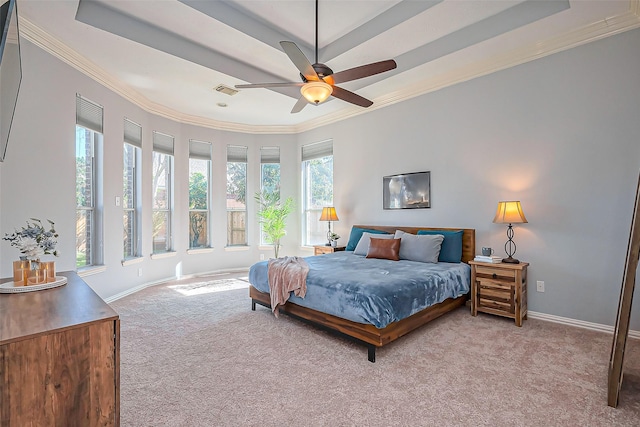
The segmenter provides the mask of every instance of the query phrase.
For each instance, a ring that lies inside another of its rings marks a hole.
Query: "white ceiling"
[[[148,110],[181,121],[225,129],[260,132],[295,132],[354,115],[600,38],[640,26],[639,0],[553,1],[527,0],[435,0],[319,0],[319,62],[328,64],[335,72],[376,61],[395,59],[399,67],[390,72],[339,85],[374,101],[372,108],[364,109],[334,98],[318,106],[308,106],[297,114],[289,114],[299,95],[298,88],[277,89],[244,89],[232,97],[212,90],[219,84],[230,86],[247,83],[299,81],[299,72],[280,48],[279,40],[292,40],[314,63],[315,5],[313,0],[240,0],[218,1],[186,0],[18,0],[21,36],[35,43]]]

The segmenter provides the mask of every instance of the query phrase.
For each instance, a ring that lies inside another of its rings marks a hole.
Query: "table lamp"
[[[509,263],[518,264],[519,260],[512,257],[516,251],[516,245],[513,240],[514,233],[512,226],[513,223],[529,223],[523,213],[520,201],[499,201],[496,214],[493,220],[493,223],[508,223],[507,234],[508,240],[505,244],[505,251],[508,257],[503,259],[502,262]]]
[[[335,207],[324,207],[321,214],[319,221],[328,221],[328,231],[327,236],[328,242],[325,246],[331,246],[331,221],[339,221],[338,217],[336,213]]]

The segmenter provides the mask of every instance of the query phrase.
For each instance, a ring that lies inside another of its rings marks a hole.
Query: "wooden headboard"
[[[396,230],[400,230],[407,233],[416,234],[420,230],[428,230],[463,231],[462,242],[463,245],[462,250],[462,261],[467,263],[475,258],[475,229],[452,228],[438,227],[417,227],[395,226],[362,225],[353,225],[356,227],[384,231],[391,234],[395,233]]]

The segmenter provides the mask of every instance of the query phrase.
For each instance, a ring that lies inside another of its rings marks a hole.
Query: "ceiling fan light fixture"
[[[303,85],[300,90],[301,93],[309,102],[317,105],[327,100],[330,95],[332,94],[333,90],[332,86],[324,82],[316,81],[314,82],[309,82]]]
[[[371,106],[373,102],[355,93],[335,85],[371,76],[395,69],[397,65],[394,60],[381,61],[351,68],[334,74],[333,70],[326,65],[318,62],[318,0],[315,0],[316,9],[315,18],[315,63],[311,63],[307,57],[293,41],[280,41],[281,48],[298,70],[303,83],[293,82],[271,83],[261,83],[236,85],[236,89],[253,88],[269,88],[293,86],[301,87],[300,91],[301,95],[291,111],[292,114],[300,112],[307,103],[318,105],[333,96],[349,103],[366,108]]]

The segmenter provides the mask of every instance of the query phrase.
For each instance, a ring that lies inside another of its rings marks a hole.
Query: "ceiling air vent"
[[[215,91],[223,93],[232,96],[238,93],[239,91],[235,89],[222,84],[221,84],[216,87],[215,86]]]

